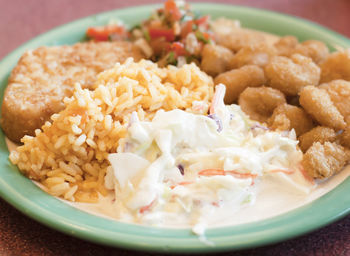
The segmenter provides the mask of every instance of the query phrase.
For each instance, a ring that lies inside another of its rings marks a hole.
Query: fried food
[[[223,46],[211,44],[206,44],[203,49],[202,55],[201,68],[203,71],[210,75],[214,77],[221,73],[225,72],[225,71],[229,70],[229,65],[234,55],[229,49]]]
[[[318,88],[314,86],[305,86],[300,93],[300,104],[306,111],[309,114],[319,123],[324,126],[330,127],[336,130],[344,129],[346,124],[342,115],[335,106],[326,90]]]
[[[289,58],[281,56],[277,56],[273,57],[269,64],[265,68],[265,74],[268,81],[268,85],[272,87],[281,91],[287,95],[294,96],[292,95],[297,95],[302,88],[308,85],[316,85],[319,83],[320,75],[320,69],[310,58],[303,56],[299,54],[294,54]]]
[[[266,42],[266,37],[263,33],[255,32],[246,29],[242,29],[239,22],[223,18],[221,18],[212,22],[212,29],[214,33],[215,37],[215,41],[219,44],[224,46],[230,49],[235,52],[239,51],[242,47],[249,46],[257,45],[263,42]]]
[[[239,68],[245,65],[256,65],[262,67],[266,66],[272,57],[276,55],[277,54],[276,49],[272,46],[268,44],[264,43],[260,43],[262,44],[253,45],[249,45],[244,47],[239,50],[235,56],[231,59],[230,66],[231,69]]]
[[[90,42],[88,43],[78,43],[72,46],[41,47],[35,50],[26,52],[21,58],[16,66],[13,70],[9,79],[9,83],[6,89],[2,106],[2,112],[1,125],[8,138],[15,142],[19,142],[24,135],[34,135],[35,129],[40,128],[50,117],[53,113],[57,113],[64,108],[63,97],[71,97],[75,82],[79,82],[83,88],[92,88],[97,74],[106,69],[113,67],[116,62],[122,62],[128,57],[133,57],[137,60],[142,59],[142,54],[132,43],[126,42]]]
[[[341,51],[335,52],[329,55],[325,61],[320,64],[321,72],[321,78],[320,82],[322,83],[327,82],[334,80],[341,79],[345,80],[350,81],[350,49],[349,49]]]
[[[295,48],[298,44],[298,40],[296,37],[292,36],[283,36],[285,37],[281,37],[274,45],[277,51],[277,53],[278,55],[287,57],[291,56]]]
[[[314,142],[318,142],[322,144],[326,142],[332,142],[336,141],[337,137],[337,135],[334,129],[328,127],[322,126],[318,126],[298,137],[299,143],[299,145],[302,151],[305,152],[311,147]]]
[[[305,41],[300,44],[296,45],[295,49],[291,52],[296,53],[311,58],[316,64],[320,63],[326,59],[329,54],[329,50],[328,48],[323,42],[315,40],[309,40]]]
[[[346,126],[342,133],[341,134],[340,133],[338,137],[341,145],[348,148],[350,152],[350,116],[347,116],[345,119],[347,125]]]
[[[341,80],[333,80],[333,81],[326,83],[320,85],[319,88],[325,89],[328,93],[329,94],[332,101],[338,110],[344,117],[345,118],[349,116],[350,114],[350,83],[349,81]]]
[[[340,171],[345,165],[349,159],[349,155],[346,149],[340,145],[334,142],[326,142],[322,145],[320,142],[316,142],[306,152],[303,157],[302,164],[305,170],[311,177],[321,179],[327,178]]]
[[[231,104],[235,102],[238,98],[242,91],[248,87],[255,87],[262,86],[266,82],[263,69],[257,66],[253,65],[248,65],[240,68],[236,69],[223,73],[219,75],[215,78],[214,83],[216,84],[223,83],[226,87],[226,92],[224,100],[226,104]]]
[[[261,122],[266,122],[273,112],[275,108],[282,104],[286,103],[285,97],[283,93],[275,89],[268,87],[263,87],[255,88],[249,87],[242,92],[239,98],[239,104],[241,108],[245,113],[249,115],[251,119]]]
[[[294,129],[297,136],[298,136],[308,131],[314,127],[312,120],[308,115],[302,108],[287,104],[281,104],[274,109],[272,116],[268,119],[268,123],[269,127],[273,129],[284,130],[289,130]]]

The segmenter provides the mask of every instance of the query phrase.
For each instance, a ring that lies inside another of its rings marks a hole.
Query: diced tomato
[[[171,16],[171,18],[175,21],[177,21],[181,19],[181,13],[174,0],[168,0],[167,2],[166,0],[164,7],[165,5],[165,13]]]
[[[108,26],[93,27],[89,27],[86,32],[87,36],[98,41],[108,41],[110,36],[110,35],[114,34],[121,35],[125,35],[126,37],[126,31],[124,26],[112,25],[106,25]]]
[[[164,37],[161,37],[150,41],[150,45],[153,50],[155,56],[158,56],[163,55],[163,54],[168,52],[171,48],[171,43],[167,41],[166,41]]]
[[[209,17],[210,16],[206,15],[199,18],[200,19],[195,20],[195,23],[199,26],[203,26],[207,28],[208,27],[208,23]]]
[[[167,40],[166,41],[170,42],[174,41],[175,37],[175,35],[173,29],[155,28],[149,28],[149,34],[152,39],[161,38],[159,37],[163,37]]]
[[[189,20],[189,22],[188,20],[182,28],[181,33],[181,37],[184,38],[190,33],[193,31],[193,24],[194,24],[193,20]]]
[[[171,50],[175,52],[176,57],[180,56],[184,56],[187,53],[183,43],[179,42],[173,42],[171,46]]]

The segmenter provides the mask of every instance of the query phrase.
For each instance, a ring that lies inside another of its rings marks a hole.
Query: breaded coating
[[[342,145],[345,147],[349,148],[350,150],[350,116],[349,116],[344,120],[346,120],[346,124],[347,124],[344,130],[338,137],[341,144]]]
[[[343,118],[350,116],[350,83],[349,81],[341,80],[333,80],[333,81],[326,83],[320,85],[319,88],[325,89],[328,93],[329,94],[332,101],[341,114],[345,117]]]
[[[305,152],[311,147],[314,142],[318,142],[322,144],[326,142],[333,142],[337,139],[337,135],[334,129],[328,127],[322,126],[318,126],[298,137],[299,143],[299,145],[302,151]]]
[[[211,22],[211,28],[215,35],[220,37],[222,35],[229,34],[234,31],[238,29],[241,29],[241,25],[239,20],[235,20],[222,17],[221,17],[217,19],[216,19]]]
[[[314,178],[321,179],[327,178],[340,171],[345,165],[349,159],[349,155],[344,147],[334,142],[326,142],[323,144],[316,142],[306,152],[303,157],[302,164],[304,168],[309,175]]]
[[[264,43],[259,43],[261,44],[253,45],[249,45],[244,47],[239,50],[235,56],[231,59],[230,68],[232,69],[239,68],[245,65],[256,65],[262,67],[266,66],[272,57],[276,55],[276,49],[272,46],[268,44]]]
[[[246,46],[251,46],[259,44],[266,41],[264,34],[246,29],[242,29],[239,22],[223,18],[220,18],[212,22],[211,26],[214,33],[216,43],[224,46],[230,49],[235,52],[239,51],[242,48]]]
[[[215,78],[214,83],[216,84],[223,83],[226,87],[226,92],[224,100],[226,104],[231,104],[235,102],[238,98],[242,91],[248,87],[257,87],[262,85],[266,82],[263,69],[257,66],[253,65],[248,65],[240,68],[236,69],[223,73],[219,75]]]
[[[133,57],[137,60],[142,59],[142,54],[132,43],[126,42],[89,42],[87,43],[78,43],[72,46],[41,47],[35,50],[26,52],[20,59],[17,65],[13,70],[10,76],[8,85],[5,92],[2,107],[2,111],[1,126],[8,138],[15,142],[19,142],[24,135],[34,135],[34,131],[42,126],[50,117],[53,113],[57,113],[64,108],[63,98],[72,95],[74,85],[77,81],[85,88],[91,88],[95,81],[97,74],[106,69],[113,67],[116,62],[123,62],[128,57]]]
[[[218,44],[222,45],[230,49],[235,52],[237,52],[244,47],[248,45],[252,46],[260,44],[260,42],[264,42],[265,40],[264,36],[259,34],[252,33],[248,31],[242,29],[238,29],[230,34],[226,34],[218,36],[216,34],[216,39]]]
[[[350,81],[350,49],[346,49],[348,50],[338,51],[333,53],[328,56],[325,61],[320,64],[321,72],[321,78],[320,82],[323,83],[328,82],[334,80],[341,79],[345,80]]]
[[[201,69],[208,74],[214,77],[221,73],[222,73],[230,69],[229,66],[231,60],[234,56],[234,54],[227,48],[223,46],[211,44],[206,44],[204,47],[202,52]]]
[[[328,48],[323,42],[315,40],[308,40],[306,41],[305,41],[300,44],[296,45],[295,49],[291,52],[294,53],[300,54],[302,55],[310,58],[317,64],[325,60],[329,54],[329,50]]]
[[[319,83],[320,75],[320,68],[309,58],[298,54],[294,54],[289,58],[281,56],[273,57],[269,64],[265,68],[265,74],[268,81],[268,85],[272,87],[280,90],[287,95],[293,96],[298,94],[301,89],[305,86],[310,85],[316,85]]]
[[[282,104],[286,103],[285,97],[283,93],[275,89],[268,87],[264,87],[254,88],[249,87],[243,91],[239,98],[239,104],[241,108],[245,113],[249,115],[251,119],[261,122],[266,122],[273,112],[275,108]]]
[[[277,51],[277,54],[281,56],[285,56],[287,57],[291,56],[295,48],[298,44],[298,40],[296,37],[292,36],[283,36],[285,37],[281,37],[274,45]]]
[[[294,129],[297,136],[298,136],[308,131],[314,127],[313,123],[311,118],[302,108],[287,104],[282,104],[276,107],[268,121],[268,125],[273,129],[285,130],[289,130]],[[288,122],[284,120],[281,126],[281,121],[284,117]],[[287,123],[289,123],[289,127],[285,128]]]
[[[332,102],[330,97],[326,90],[318,88],[314,86],[305,86],[300,93],[300,104],[306,111],[309,114],[319,123],[324,126],[330,127],[336,130],[340,130],[345,128],[345,123],[344,118]]]

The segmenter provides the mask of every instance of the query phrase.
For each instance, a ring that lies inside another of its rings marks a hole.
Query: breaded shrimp
[[[334,142],[326,142],[322,145],[320,142],[316,142],[306,152],[303,157],[302,164],[304,168],[309,175],[314,178],[322,179],[327,178],[338,172],[345,166],[349,159],[349,155],[346,149],[340,145]]]
[[[318,126],[298,137],[299,143],[299,145],[302,151],[305,152],[311,147],[314,142],[319,142],[323,144],[328,141],[329,142],[333,142],[337,139],[337,135],[334,129],[328,127],[322,126]]]
[[[349,81],[341,80],[333,80],[332,82],[326,83],[320,85],[319,88],[325,89],[328,93],[329,94],[332,101],[341,114],[345,117],[344,118],[350,115],[350,83]]]
[[[268,124],[272,129],[287,130],[294,129],[297,136],[298,136],[308,131],[314,127],[313,123],[311,118],[302,108],[287,104],[281,104],[273,110],[273,115],[268,119]],[[287,118],[288,122],[284,120],[281,127],[281,122],[282,118]],[[289,127],[286,128],[286,123],[289,123]]]
[[[340,130],[345,128],[345,123],[344,118],[332,102],[330,97],[326,90],[318,88],[314,86],[305,86],[300,93],[300,102],[301,106],[305,109],[307,113],[311,115],[316,121],[322,125],[330,127],[336,130]]]
[[[261,122],[266,122],[269,117],[271,116],[275,108],[282,104],[286,103],[285,96],[281,92],[277,90],[272,88],[266,87],[253,88],[249,87],[243,91],[239,98],[239,104],[241,108],[245,113],[249,115],[251,119]]]
[[[350,116],[348,116],[348,118],[346,120],[347,125],[343,132],[339,135],[339,138],[341,145],[350,149]]]
[[[287,95],[293,96],[298,94],[301,89],[305,86],[310,85],[316,85],[319,83],[320,75],[320,68],[309,58],[298,54],[294,54],[289,58],[281,56],[273,57],[269,64],[265,68],[265,74],[268,81],[268,85],[272,87],[280,90]]]
[[[229,49],[223,46],[211,44],[206,44],[203,49],[202,54],[201,69],[208,74],[214,77],[221,73],[225,72],[225,71],[229,70],[229,64],[234,55]]]
[[[241,28],[239,22],[223,18],[221,18],[212,22],[212,29],[214,33],[215,39],[217,43],[226,47],[230,49],[235,52],[239,51],[242,47],[255,45],[266,41],[265,36],[261,33]]]
[[[243,90],[248,87],[256,87],[260,86],[264,84],[266,80],[265,81],[264,71],[260,67],[253,65],[248,65],[240,68],[229,71],[221,74],[216,77],[214,81],[215,84],[223,83],[226,87],[225,104],[231,104],[236,101]]]
[[[291,52],[299,54],[310,58],[317,64],[325,60],[329,54],[329,50],[328,48],[323,42],[315,40],[308,40],[306,41],[305,41],[300,44],[296,45],[295,49]]]
[[[325,61],[320,64],[321,72],[321,78],[320,82],[322,83],[327,82],[338,79],[343,79],[349,81],[350,81],[350,49],[349,49],[341,51],[335,52],[329,55]]]
[[[231,59],[230,66],[231,69],[239,68],[245,65],[256,65],[262,67],[266,66],[272,57],[276,55],[276,49],[272,46],[268,44],[264,43],[259,43],[261,44],[253,45],[249,45],[244,47],[239,50],[235,56]]]
[[[296,37],[292,36],[283,36],[285,37],[281,37],[274,45],[277,51],[277,54],[281,56],[285,56],[287,57],[291,56],[295,48],[298,44],[298,40]]]

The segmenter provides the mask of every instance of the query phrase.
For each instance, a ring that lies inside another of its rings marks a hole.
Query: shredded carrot
[[[226,174],[230,174],[240,178],[255,178],[259,175],[256,174],[246,173],[241,173],[234,170],[228,170],[230,171],[225,171]]]
[[[275,169],[268,172],[273,173],[281,172],[287,174],[292,174],[296,171],[294,170],[293,170],[287,169],[289,170],[283,169]]]
[[[245,173],[241,173],[237,171],[233,170],[228,170],[226,171],[222,169],[207,169],[200,171],[198,174],[202,176],[207,176],[224,175],[232,175],[238,178],[250,178],[254,179],[258,176],[257,174]],[[254,185],[254,182],[253,183]]]
[[[302,165],[301,164],[299,168],[301,172],[305,179],[311,183],[311,184],[315,184],[315,182],[313,178],[308,174]]]
[[[225,95],[226,89],[226,88],[223,84],[219,84],[215,86],[215,92],[213,96],[212,102],[210,107],[209,114],[211,114],[211,115],[215,113],[215,108],[217,107],[221,100],[223,100]]]
[[[173,189],[177,186],[182,185],[182,186],[185,185],[193,184],[193,181],[181,181],[183,182],[179,182],[179,183],[175,185],[171,185],[170,188]]]
[[[140,208],[139,212],[142,214],[147,211],[152,207],[156,200],[155,198],[151,203],[147,205]]]
[[[201,171],[198,174],[202,176],[210,176],[221,175],[225,175],[225,171],[221,169],[205,169]]]

